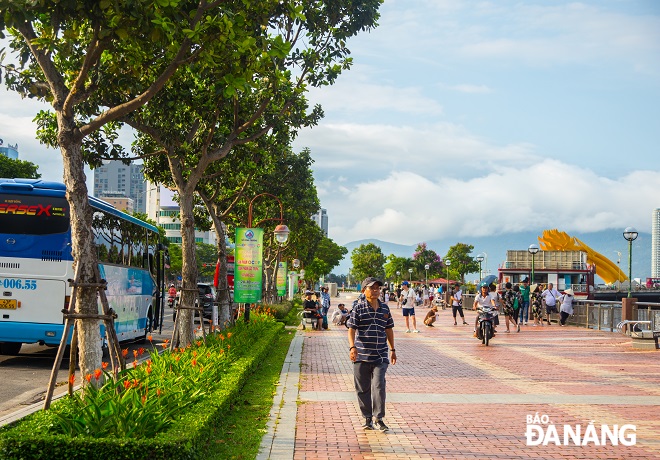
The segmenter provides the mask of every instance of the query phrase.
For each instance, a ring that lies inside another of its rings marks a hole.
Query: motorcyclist
[[[473,310],[477,310],[478,306],[490,306],[495,308],[495,301],[491,296],[489,292],[489,286],[483,283],[480,287],[480,291],[475,297],[473,305]],[[474,333],[473,337],[477,337],[477,329],[479,326],[479,315],[478,313],[475,319],[475,324]]]
[[[176,298],[177,292],[175,285],[172,283],[169,288],[168,293],[168,304],[173,307]]]

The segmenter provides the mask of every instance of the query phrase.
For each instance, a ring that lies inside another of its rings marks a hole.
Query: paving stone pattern
[[[556,325],[541,327],[523,326],[521,332],[504,333],[504,323],[499,326],[499,332],[487,348],[472,336],[473,312],[467,312],[468,326],[454,326],[450,310],[439,311],[439,321],[434,328],[422,327],[419,334],[405,333],[402,312],[391,303],[395,321],[395,335],[398,363],[387,372],[388,399],[386,419],[390,432],[363,431],[354,390],[345,327],[332,327],[327,331],[298,331],[303,340],[298,401],[292,459],[482,459],[488,458],[583,459],[660,459],[660,350],[632,350],[629,338],[617,334]],[[561,433],[563,425],[586,427],[592,420],[595,427],[630,424],[636,426],[636,446],[604,444],[527,446],[527,415],[546,414]],[[427,308],[417,307],[420,323]]]

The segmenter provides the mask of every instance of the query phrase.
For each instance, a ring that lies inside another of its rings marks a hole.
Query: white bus
[[[64,322],[62,309],[68,306],[71,290],[68,280],[73,278],[69,205],[66,199],[64,184],[33,179],[0,179],[0,354],[18,354],[23,343],[36,343],[53,346],[59,345],[63,331]],[[119,341],[145,338],[162,316],[161,286],[163,277],[160,238],[157,228],[129,215],[94,197],[88,197],[93,210],[93,228],[98,252],[101,277],[107,281],[107,295],[110,306],[118,316],[114,323]]]

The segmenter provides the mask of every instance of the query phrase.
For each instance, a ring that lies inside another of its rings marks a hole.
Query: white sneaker
[[[419,333],[419,330],[416,330],[416,329],[411,332],[415,333]]]
[[[409,329],[408,329],[404,332],[409,333],[412,331]]]

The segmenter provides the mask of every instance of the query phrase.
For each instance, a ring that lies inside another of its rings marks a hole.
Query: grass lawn
[[[268,357],[250,379],[243,389],[242,395],[227,414],[223,424],[216,428],[215,445],[210,447],[210,454],[209,459],[223,460],[228,459],[254,459],[258,453],[261,440],[266,431],[266,427],[283,364],[291,341],[295,335],[295,331],[284,331],[273,344],[271,352]]]

